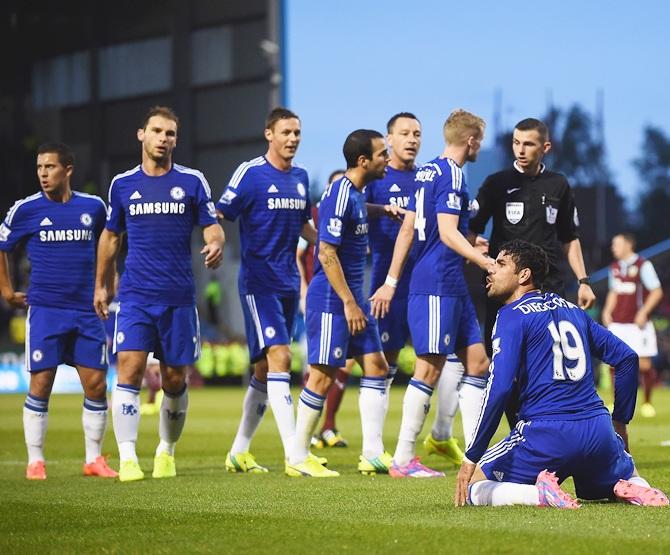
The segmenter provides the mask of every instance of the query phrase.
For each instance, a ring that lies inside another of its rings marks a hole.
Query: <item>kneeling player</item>
[[[115,477],[116,473],[107,464],[101,452],[107,419],[106,378],[107,363],[106,342],[103,325],[92,309],[96,243],[105,223],[105,205],[101,198],[70,190],[70,182],[75,158],[67,145],[50,143],[38,147],[37,172],[42,191],[17,202],[10,210],[0,229],[0,264],[0,286],[3,297],[11,306],[18,308],[29,306],[26,324],[26,367],[30,374],[30,385],[23,412],[24,430],[29,459],[25,477],[32,480],[46,480],[46,470],[43,446],[47,429],[49,400],[58,364],[65,363],[76,366],[85,393],[82,418],[85,438],[86,456],[83,472],[88,476]],[[9,275],[6,255],[20,240],[27,240],[27,251],[32,267],[28,295],[14,291]]]
[[[668,506],[668,498],[639,476],[622,438],[635,409],[638,365],[637,355],[619,339],[595,323],[583,310],[553,293],[540,293],[548,268],[547,256],[541,248],[517,239],[503,245],[487,281],[488,296],[502,302],[492,337],[493,354],[486,394],[475,435],[466,452],[466,458],[457,477],[456,505],[525,505],[576,508],[581,506],[558,485],[569,476],[573,477],[578,497],[586,499],[614,498],[637,505]],[[611,417],[595,390],[591,354],[616,367],[615,407]],[[520,388],[519,422],[509,436],[487,450],[489,442],[497,428],[516,378]]]

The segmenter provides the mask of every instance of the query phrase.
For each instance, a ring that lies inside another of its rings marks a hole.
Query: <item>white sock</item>
[[[469,503],[473,505],[488,506],[525,505],[534,506],[539,506],[539,490],[535,485],[531,485],[487,480],[483,480],[470,485],[468,499]]]
[[[386,386],[386,377],[362,377],[360,383],[359,407],[362,429],[362,455],[370,461],[384,453],[384,449],[382,437],[387,403]]]
[[[136,447],[140,417],[139,407],[140,403],[139,395],[140,389],[128,384],[117,384],[112,397],[112,415],[114,431],[118,446],[120,459],[121,461],[130,460],[137,462]]]
[[[243,403],[243,408],[241,420],[232,446],[230,452],[236,454],[248,452],[252,438],[266,411],[268,397],[266,384],[259,381],[252,375]]]
[[[93,400],[86,397],[84,399],[82,414],[82,425],[84,431],[86,463],[93,463],[96,459],[102,455],[102,444],[106,430],[108,411],[107,399],[97,400]]]
[[[28,457],[28,463],[31,464],[37,461],[45,461],[43,450],[44,442],[48,425],[48,398],[41,398],[28,394],[24,403],[23,416],[24,434]]]
[[[403,411],[400,431],[397,446],[393,458],[395,464],[401,466],[408,464],[414,458],[416,440],[421,431],[427,415],[430,409],[430,399],[433,392],[433,388],[418,380],[411,378],[406,391],[403,403]]]
[[[637,485],[645,487],[651,487],[650,485],[643,477],[639,476],[633,476],[627,480]]]
[[[459,404],[461,412],[465,444],[466,448],[472,441],[484,398],[488,376],[477,376],[463,375],[459,389]]]
[[[459,400],[458,387],[464,372],[464,367],[459,361],[447,360],[444,365],[437,386],[437,402],[436,413],[432,428],[431,434],[434,439],[440,441],[446,440],[452,437],[453,433],[453,421],[459,405]]]
[[[287,372],[273,372],[269,371],[268,374],[267,392],[268,398],[283,445],[285,457],[288,457],[291,451],[294,437],[296,433],[296,424],[292,397],[290,390],[290,374]]]
[[[311,438],[318,422],[322,410],[325,403],[326,397],[316,394],[305,387],[301,393],[299,398],[296,422],[296,430],[289,455],[289,463],[292,465],[299,464],[305,461],[308,455]]]
[[[392,384],[397,373],[398,368],[397,365],[389,365],[389,370],[385,380],[385,388],[386,392],[384,412],[385,416],[387,414],[389,405],[390,397],[390,392]]]
[[[185,383],[184,387],[180,393],[174,394],[169,393],[164,390],[164,395],[161,404],[159,420],[159,431],[160,441],[155,454],[158,455],[163,452],[165,452],[174,457],[175,446],[182,433],[185,422],[188,405],[188,390]]]

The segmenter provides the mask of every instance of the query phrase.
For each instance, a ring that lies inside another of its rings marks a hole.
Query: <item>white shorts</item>
[[[612,323],[608,329],[615,335],[623,341],[635,351],[639,357],[655,357],[658,353],[656,333],[652,322],[648,321],[644,328],[639,328],[635,323]]]

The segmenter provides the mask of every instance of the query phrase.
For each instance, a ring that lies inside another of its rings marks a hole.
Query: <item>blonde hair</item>
[[[456,144],[454,145],[464,144],[471,135],[481,139],[485,128],[485,123],[482,118],[471,113],[461,109],[457,109],[451,113],[445,122],[443,129],[445,139],[448,144]]]

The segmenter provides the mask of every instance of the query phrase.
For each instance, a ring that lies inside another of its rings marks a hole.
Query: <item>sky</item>
[[[644,125],[654,124],[670,135],[670,0],[609,0],[513,3],[488,0],[464,2],[429,0],[375,2],[368,0],[286,0],[286,53],[287,105],[302,117],[303,140],[296,161],[308,169],[313,181],[324,181],[332,169],[343,166],[341,147],[348,133],[357,128],[384,129],[389,116],[401,111],[415,112],[423,124],[423,143],[418,160],[426,161],[442,153],[442,125],[450,111],[461,107],[482,116],[489,125],[483,148],[491,147],[495,90],[502,91],[502,127],[507,130],[524,117],[543,117],[551,98],[558,109],[578,103],[594,114],[598,89],[604,92],[604,122],[607,159],[615,182],[629,202],[634,203],[642,185],[631,162],[641,153]]]

